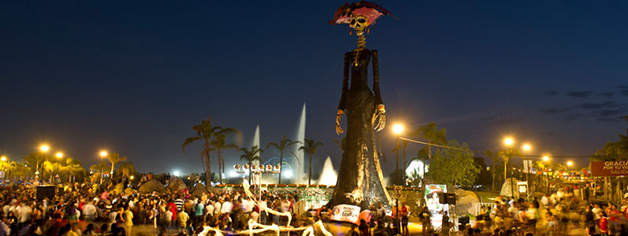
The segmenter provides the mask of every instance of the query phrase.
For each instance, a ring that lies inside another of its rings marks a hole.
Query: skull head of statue
[[[369,25],[368,17],[361,15],[355,15],[351,17],[350,26],[351,28],[355,29],[357,35],[363,35],[366,31]]]

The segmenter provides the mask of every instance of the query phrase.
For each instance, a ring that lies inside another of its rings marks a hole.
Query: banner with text
[[[601,161],[595,162],[590,162],[591,166],[591,172],[592,176],[621,176],[628,175],[628,161]]]
[[[360,213],[360,207],[352,205],[342,204],[334,206],[332,213],[330,217],[331,220],[347,222],[358,224],[358,217]]]

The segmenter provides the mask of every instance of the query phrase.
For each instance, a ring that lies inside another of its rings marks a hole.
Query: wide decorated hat
[[[394,17],[392,13],[375,3],[363,1],[356,3],[346,4],[339,7],[334,14],[334,18],[327,23],[334,25],[341,24],[350,24],[351,18],[359,15],[367,17],[369,26],[375,23],[376,19],[383,15],[389,15]]]

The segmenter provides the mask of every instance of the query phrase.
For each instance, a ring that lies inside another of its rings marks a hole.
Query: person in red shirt
[[[603,235],[608,235],[609,230],[608,229],[608,218],[605,212],[600,212],[601,215],[599,227],[600,229],[600,233]]]
[[[175,204],[174,204],[172,199],[169,199],[168,203],[167,204],[167,210],[171,211],[172,212],[172,216],[173,216],[171,220],[174,222],[177,218],[176,219],[177,208]]]
[[[609,227],[610,233],[614,235],[618,230],[619,228],[619,218],[621,215],[616,205],[611,205],[608,216]]]
[[[403,235],[409,235],[408,227],[408,223],[409,219],[408,218],[410,213],[409,210],[409,209],[405,202],[402,206],[400,213],[401,218],[402,230]]]

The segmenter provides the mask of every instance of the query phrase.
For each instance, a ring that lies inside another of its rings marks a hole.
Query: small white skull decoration
[[[351,17],[350,26],[351,28],[355,29],[356,33],[358,36],[363,35],[366,31],[369,25],[368,21],[368,17],[361,15],[355,15]]]

